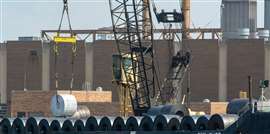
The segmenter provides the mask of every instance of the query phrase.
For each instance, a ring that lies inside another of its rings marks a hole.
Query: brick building
[[[2,103],[5,103],[5,90],[7,94],[8,105],[10,103],[10,94],[12,90],[22,91],[25,87],[28,90],[42,90],[46,91],[55,90],[54,79],[54,57],[50,43],[39,41],[9,41],[1,46],[1,56],[0,60],[1,64],[1,69],[0,73],[1,78],[0,83],[2,97]],[[266,69],[265,48],[264,41],[259,39],[237,40],[226,40],[228,52],[227,55],[227,96],[227,100],[238,97],[239,90],[247,90],[247,76],[250,75],[254,76],[253,93],[254,97],[258,97],[260,92],[258,89],[258,81],[266,77]],[[114,41],[110,40],[97,40],[92,43],[79,42],[79,46],[78,53],[75,60],[75,78],[74,89],[84,89],[93,90],[101,86],[103,89],[112,91],[112,99],[115,103],[118,99],[115,85],[112,84],[112,54],[116,52],[116,46]],[[219,101],[219,73],[220,46],[218,40],[187,40],[183,42],[192,52],[193,59],[191,69],[191,101],[201,101],[206,98],[212,101]],[[68,90],[71,77],[71,50],[70,46],[63,46],[58,61],[57,70],[60,76],[60,90]],[[155,43],[155,56],[158,61],[160,73],[159,77],[162,81],[169,69],[169,60],[171,56],[169,52],[169,48],[167,41],[156,40]],[[185,93],[185,87],[183,92]]]

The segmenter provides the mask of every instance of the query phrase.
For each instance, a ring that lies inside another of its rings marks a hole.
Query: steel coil
[[[112,129],[114,131],[126,131],[127,129],[126,125],[123,118],[121,117],[116,117],[113,122]]]
[[[181,128],[182,130],[191,131],[195,131],[196,129],[196,124],[198,117],[196,116],[193,117],[189,116],[184,116],[182,119],[181,124]]]
[[[169,122],[168,123],[168,130],[171,131],[176,131],[181,129],[180,125],[181,125],[180,121],[181,123],[181,119],[177,118],[173,118],[175,117],[171,118]]]
[[[74,128],[76,132],[80,132],[85,131],[85,124],[83,120],[79,119],[77,120],[72,120]]]
[[[142,117],[137,117],[131,116],[127,119],[126,124],[126,126],[128,131],[134,131],[138,130],[140,121],[141,121]]]
[[[99,122],[99,130],[102,131],[110,131],[112,126],[111,123],[111,121],[108,117],[104,116],[104,118],[103,116]]]
[[[153,125],[153,130],[160,131],[167,131],[168,129],[168,125],[166,117],[163,115],[159,115],[155,117]]]
[[[209,129],[208,124],[210,116],[200,116],[197,121],[196,124],[197,131],[198,130],[208,130]]]
[[[62,132],[66,133],[65,132],[75,133],[75,129],[74,129],[72,121],[69,119],[65,119],[62,121],[63,123],[61,128]]]
[[[93,116],[92,116],[88,118],[85,125],[85,130],[88,131],[97,131],[98,129],[98,124],[97,119]]]
[[[39,126],[39,130],[40,134],[50,134],[50,127],[49,123],[47,119],[41,119],[38,125]]]
[[[25,128],[26,120],[21,118],[17,118],[13,121],[12,125],[11,129],[12,127],[12,134],[25,134]]]
[[[236,121],[237,121],[239,117],[238,115],[230,114],[223,115],[221,114],[216,114],[212,115],[209,121],[208,127],[209,125],[209,130],[223,130],[230,126],[231,125]]]
[[[60,122],[56,119],[55,119],[51,121],[50,126],[50,132],[55,133],[60,132],[61,128],[61,126]]]
[[[11,127],[14,119],[11,119],[5,118],[3,119],[2,119],[0,124],[1,128],[1,134],[11,134],[11,129],[12,131]]]
[[[181,116],[188,115],[188,110],[186,106],[182,105],[161,105],[159,106],[155,106],[149,109],[146,114],[149,115],[155,116],[158,115],[162,114],[169,115],[177,115]]]
[[[228,114],[237,114],[239,115],[245,112],[249,109],[249,99],[234,99],[230,101],[227,107],[226,112]],[[256,100],[252,100],[253,105],[255,101]]]
[[[180,130],[180,123],[182,119],[182,117],[177,115],[163,115],[166,119],[167,120],[168,128],[169,131],[173,131]]]
[[[32,117],[31,117],[27,119],[25,127],[26,131],[27,134],[39,134],[39,129],[38,125],[39,119],[36,119]]]
[[[141,120],[139,126],[139,131],[152,131],[153,127],[153,125],[154,121],[153,121],[152,117],[148,116],[144,116]]]
[[[77,119],[81,119],[90,117],[90,111],[88,107],[86,106],[78,106],[77,109],[77,111],[73,114],[71,118]]]

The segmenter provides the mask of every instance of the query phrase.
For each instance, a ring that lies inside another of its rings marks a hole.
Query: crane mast
[[[155,93],[154,67],[153,60],[153,32],[151,14],[149,4],[149,0],[110,0],[110,5],[114,34],[117,45],[118,53],[123,57],[129,57],[131,63],[124,62],[120,62],[123,69],[129,90],[132,107],[135,115],[141,115],[151,108],[151,93]]]

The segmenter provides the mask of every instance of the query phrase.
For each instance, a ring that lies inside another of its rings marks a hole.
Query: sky
[[[0,42],[3,42],[7,40],[16,40],[20,36],[40,36],[40,31],[47,29],[57,29],[59,24],[62,10],[62,0],[0,0]],[[75,29],[96,29],[104,27],[111,27],[111,22],[109,6],[109,0],[69,0],[69,8],[71,20],[72,28]],[[191,14],[192,28],[216,28],[220,27],[220,8],[221,0],[191,0]],[[179,0],[155,0],[156,5],[159,9],[163,9],[171,10],[179,8]],[[263,19],[264,17],[263,13],[264,11],[263,0],[258,0],[258,27],[263,27]],[[155,27],[162,27],[155,22]],[[63,24],[66,26],[67,22]]]

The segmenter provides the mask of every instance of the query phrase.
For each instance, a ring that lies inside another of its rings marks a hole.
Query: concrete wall
[[[45,91],[49,91],[50,89],[50,58],[51,54],[50,51],[50,46],[49,42],[43,41],[42,44],[42,90]]]
[[[1,95],[0,99],[1,99],[0,103],[2,104],[6,104],[7,102],[7,60],[6,45],[4,44],[0,44],[0,95]]]

